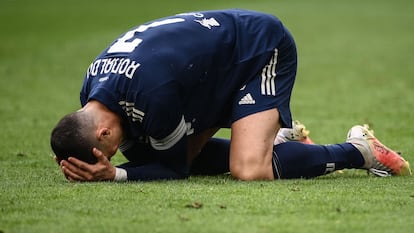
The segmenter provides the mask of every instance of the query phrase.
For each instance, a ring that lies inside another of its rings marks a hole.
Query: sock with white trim
[[[273,167],[275,179],[304,178],[311,178],[330,173],[330,172],[347,168],[359,168],[363,166],[364,160],[359,150],[349,143],[326,145],[306,144],[291,141],[279,144],[274,146],[273,163]]]

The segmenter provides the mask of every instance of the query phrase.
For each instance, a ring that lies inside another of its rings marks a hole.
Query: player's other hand
[[[108,159],[103,153],[103,152],[95,148],[93,150],[94,155],[97,159],[97,163],[93,164],[89,164],[73,157],[69,157],[68,160],[62,160],[60,163],[61,169],[66,178],[70,181],[104,181],[113,180],[116,172],[116,168],[112,165]]]

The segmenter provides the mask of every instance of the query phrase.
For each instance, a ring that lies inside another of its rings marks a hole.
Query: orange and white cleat
[[[347,142],[353,144],[361,153],[365,159],[365,163],[363,167],[365,169],[369,172],[377,176],[383,177],[388,176],[408,176],[412,174],[409,164],[400,154],[390,149],[384,145],[375,137],[373,132],[368,125],[356,125],[350,129],[347,135]]]
[[[285,142],[290,141],[296,141],[301,142],[307,144],[314,144],[314,142],[309,138],[310,131],[306,129],[305,125],[296,120],[292,122],[292,128],[281,128],[278,133],[275,139],[274,144],[275,145]]]

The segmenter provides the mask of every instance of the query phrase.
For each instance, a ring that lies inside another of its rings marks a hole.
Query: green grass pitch
[[[312,140],[322,144],[342,142],[348,129],[354,124],[369,123],[375,128],[376,134],[385,144],[402,152],[408,160],[414,163],[414,109],[414,2],[409,0],[373,0],[359,1],[297,0],[291,1],[271,0],[185,1],[151,1],[131,0],[125,1],[37,0],[3,0],[0,9],[0,233],[25,232],[100,232],[255,232],[259,233],[274,232],[411,232],[414,228],[414,177],[375,178],[362,171],[350,170],[315,179],[265,182],[242,182],[233,180],[227,175],[212,177],[192,177],[183,181],[162,181],[143,183],[68,183],[52,159],[48,134],[61,116],[79,107],[78,93],[85,71],[92,60],[117,36],[134,26],[159,17],[189,11],[229,8],[242,8],[262,11],[275,14],[289,27],[297,42],[299,58],[299,67],[296,85],[292,97],[292,109],[294,117],[304,122],[311,131]],[[228,137],[228,131],[221,131],[219,136]],[[116,156],[115,163],[124,161],[121,156]]]

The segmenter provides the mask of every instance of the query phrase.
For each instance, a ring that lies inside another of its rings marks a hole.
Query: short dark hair
[[[59,162],[62,160],[67,160],[68,157],[74,157],[88,163],[93,164],[97,162],[97,158],[93,155],[92,151],[94,147],[97,147],[97,143],[93,140],[93,122],[87,114],[78,111],[73,113],[68,114],[62,118],[51,132],[51,137],[50,141],[52,150],[57,157]]]

